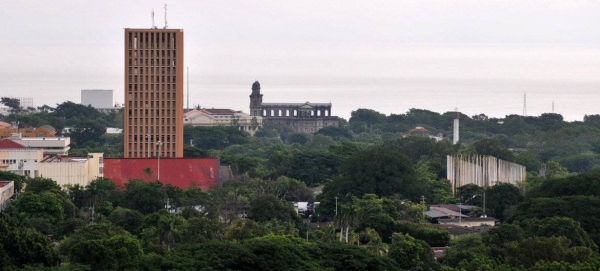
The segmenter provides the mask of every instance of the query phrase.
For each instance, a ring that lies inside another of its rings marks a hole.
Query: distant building
[[[113,96],[113,90],[103,89],[82,89],[81,92],[81,104],[87,106],[89,105],[97,109],[112,108],[114,107]]]
[[[136,179],[149,182],[159,180],[164,184],[169,184],[180,188],[195,187],[199,187],[205,190],[220,184],[219,161],[215,158],[162,158],[160,159],[156,158],[108,158],[104,159],[104,176],[122,187],[130,180]]]
[[[409,136],[420,136],[427,137],[433,139],[437,142],[441,141],[444,137],[443,134],[432,135],[430,131],[424,127],[418,126],[413,129],[409,130],[407,134],[404,135],[404,137]]]
[[[10,124],[4,122],[0,122],[0,139],[8,138],[19,134],[23,137],[27,138],[36,137],[56,137],[56,132],[55,128],[49,125],[44,125],[40,127],[36,128],[19,128]]]
[[[251,116],[240,111],[236,111],[229,109],[195,109],[184,113],[184,124],[192,126],[203,126],[207,127],[222,126],[236,126],[242,131],[248,132],[252,137],[262,125],[263,118],[259,116]]]
[[[125,76],[124,91],[125,96],[124,125],[124,158],[138,158],[159,156],[164,157],[183,157],[183,90],[184,36],[183,29],[132,29],[126,28],[124,32],[125,37],[124,44],[124,72]]]
[[[312,103],[308,102],[302,103],[263,103],[262,98],[260,83],[257,81],[252,84],[252,92],[250,96],[250,116],[263,116],[264,121],[279,126],[288,125],[293,128],[294,132],[314,133],[323,128],[328,126],[339,127],[339,118],[336,116],[331,116],[332,103]]]

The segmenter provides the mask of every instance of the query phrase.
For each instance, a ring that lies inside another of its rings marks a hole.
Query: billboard
[[[137,179],[149,182],[159,180],[164,184],[170,184],[174,186],[182,188],[193,187],[199,187],[205,190],[211,187],[219,184],[219,167],[217,158],[160,158],[160,160],[156,158],[104,158],[104,177],[109,179],[116,183],[122,188],[130,180]]]

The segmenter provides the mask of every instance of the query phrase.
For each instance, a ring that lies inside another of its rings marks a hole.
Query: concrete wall
[[[57,159],[50,162],[39,163],[39,173],[41,177],[50,178],[57,182],[62,187],[66,185],[73,185],[78,184],[84,187],[88,185],[95,179],[99,177],[103,177],[103,153],[90,153],[87,158],[66,158],[63,160]]]
[[[469,184],[475,184],[482,187],[487,187],[492,186],[498,183],[510,183],[514,185],[526,179],[526,170],[525,166],[520,165],[506,161],[490,156],[483,156],[478,155],[465,157],[459,156],[447,156],[447,178],[451,184],[453,192],[459,187]]]

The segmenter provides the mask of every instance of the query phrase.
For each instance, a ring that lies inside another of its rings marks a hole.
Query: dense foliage
[[[485,115],[461,116],[461,142],[455,146],[447,139],[437,141],[427,136],[410,134],[417,125],[426,128],[433,135],[451,135],[452,112],[441,114],[425,110],[412,109],[404,114],[385,115],[369,109],[357,109],[348,122],[341,120],[340,127],[327,127],[314,134],[294,133],[290,127],[265,125],[254,138],[234,127],[185,127],[185,156],[190,157],[218,157],[222,165],[230,165],[235,178],[207,191],[194,187],[182,189],[161,183],[131,180],[123,187],[118,187],[108,179],[98,178],[87,186],[60,187],[53,180],[45,178],[26,179],[14,174],[0,172],[1,179],[15,180],[18,196],[0,216],[0,264],[7,270],[25,269],[30,270],[597,270],[600,266],[598,254],[600,199],[600,175],[597,171],[600,151],[600,115],[586,116],[583,122],[565,122],[559,114],[544,114],[538,117],[508,116],[502,119],[489,118]],[[22,109],[11,100],[2,100],[12,106],[10,115],[1,117],[6,122],[19,121],[21,127],[51,125],[58,129],[69,126],[75,155],[98,150],[108,156],[122,154],[122,139],[102,133],[108,125],[121,127],[121,113],[101,113],[92,108],[67,102],[54,108]],[[501,184],[486,188],[469,185],[460,187],[453,193],[446,178],[446,155],[486,154],[527,165],[528,180],[520,185]],[[430,224],[423,214],[429,204],[474,204],[469,214],[478,216],[484,213],[499,219],[502,225],[481,230],[479,234],[452,237],[448,231]],[[320,202],[314,213],[295,213],[292,203],[297,201]],[[432,247],[451,246],[444,257],[434,258]],[[545,166],[545,176],[538,173]]]

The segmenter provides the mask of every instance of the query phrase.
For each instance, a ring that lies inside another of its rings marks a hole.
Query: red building
[[[116,183],[122,188],[129,180],[136,179],[147,181],[154,181],[159,180],[164,184],[170,184],[177,187],[186,188],[191,186],[199,187],[205,190],[210,188],[219,184],[219,161],[215,158],[160,158],[160,167],[158,158],[104,158],[104,177],[109,179]]]

